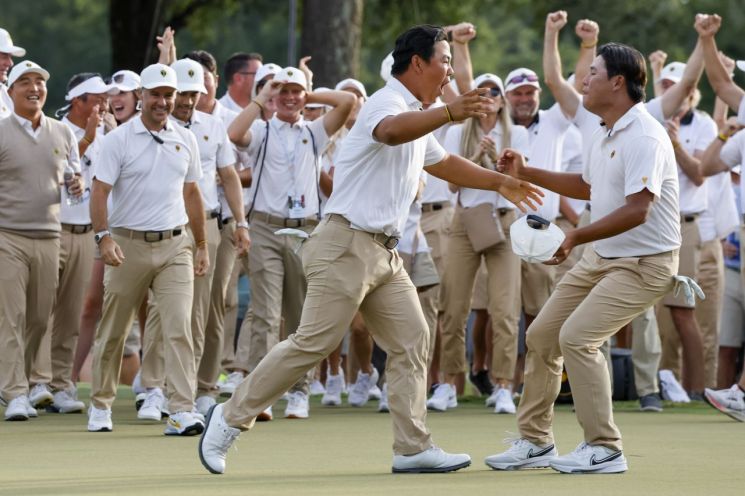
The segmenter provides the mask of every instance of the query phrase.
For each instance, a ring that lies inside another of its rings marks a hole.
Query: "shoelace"
[[[227,451],[230,447],[232,445],[236,451],[238,451],[237,442],[240,435],[240,431],[234,432],[230,427],[226,426],[222,429],[224,434],[223,441],[220,446],[223,451]]]
[[[368,392],[370,388],[369,375],[367,379],[360,377],[361,374],[358,374],[358,379],[355,383],[353,387],[353,392],[356,394],[362,395]]]
[[[156,407],[160,408],[162,404],[162,395],[155,392],[153,393],[148,393],[144,402],[141,408],[150,407]]]
[[[525,444],[528,441],[522,437],[517,433],[506,431],[507,437],[503,438],[502,443],[511,446],[507,451],[509,452],[518,450],[522,448]]]

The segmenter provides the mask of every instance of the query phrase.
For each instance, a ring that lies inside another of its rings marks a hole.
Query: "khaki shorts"
[[[741,276],[739,272],[733,269],[725,268],[725,284],[719,340],[719,346],[725,347],[740,348],[745,342],[745,303],[743,300],[743,293]]]
[[[686,276],[698,281],[698,272],[701,255],[702,243],[698,226],[697,215],[693,220],[681,222],[681,229],[682,241],[680,252],[678,275]],[[676,299],[672,292],[665,296],[662,303],[666,306],[685,308],[695,308],[695,304],[689,305],[686,301],[682,290]]]
[[[419,292],[425,291],[435,286],[440,284],[440,279],[434,261],[430,252],[420,252],[415,254],[412,261],[412,255],[407,253],[398,252],[402,259],[404,268],[408,274],[412,282]]]

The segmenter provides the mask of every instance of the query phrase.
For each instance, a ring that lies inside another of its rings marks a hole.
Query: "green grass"
[[[162,436],[164,425],[137,421],[130,390],[122,388],[114,409],[114,433],[86,433],[86,416],[41,414],[39,418],[24,422],[0,424],[0,494],[17,495],[29,494],[244,495],[474,495],[487,494],[510,495],[672,495],[689,494],[713,496],[745,494],[745,427],[705,405],[674,407],[669,404],[662,414],[636,412],[636,403],[617,403],[615,420],[624,434],[625,452],[630,466],[627,474],[604,476],[568,476],[548,470],[513,472],[494,472],[483,464],[483,457],[505,449],[500,440],[516,430],[515,416],[494,415],[476,398],[466,398],[455,411],[427,416],[436,443],[448,451],[469,453],[473,459],[472,467],[455,473],[430,475],[394,475],[390,473],[392,433],[389,415],[376,413],[373,403],[361,409],[320,407],[317,400],[312,401],[311,418],[307,421],[278,419],[258,425],[249,433],[244,433],[229,455],[227,473],[220,476],[208,474],[200,464],[196,451],[198,437],[182,438]],[[561,453],[571,451],[583,438],[573,413],[567,406],[557,407],[555,426],[556,441]],[[285,404],[280,401],[274,412],[280,418]]]

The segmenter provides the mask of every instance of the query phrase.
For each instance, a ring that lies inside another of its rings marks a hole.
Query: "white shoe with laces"
[[[37,418],[38,414],[37,409],[32,406],[30,401],[29,401],[28,397],[25,397],[25,402],[29,418]]]
[[[367,374],[360,371],[357,376],[356,382],[351,388],[348,398],[348,402],[350,406],[361,407],[365,405],[370,398],[370,393],[373,386],[377,387],[377,382],[380,376],[374,366],[372,374]]]
[[[381,413],[389,413],[389,408],[387,394],[387,383],[383,385],[377,411]]]
[[[74,387],[70,390],[61,390],[54,393],[53,398],[52,409],[56,412],[65,414],[68,413],[82,413],[85,409],[85,404],[77,399],[77,392]]]
[[[510,390],[502,387],[497,387],[495,393],[495,400],[494,413],[501,414],[516,414],[516,407]]]
[[[173,413],[169,416],[164,433],[166,435],[170,435],[191,436],[201,434],[204,429],[204,423],[191,412],[182,411],[180,412]]]
[[[434,446],[424,451],[413,455],[394,455],[393,459],[392,470],[393,473],[439,473],[455,471],[468,466],[472,463],[469,455],[465,454],[450,454],[445,452],[441,449]]]
[[[30,391],[28,398],[33,408],[43,408],[53,403],[54,398],[50,388],[47,384],[40,383],[35,385]]]
[[[659,375],[660,391],[663,399],[678,403],[690,403],[691,400],[686,392],[677,380],[671,370],[660,370]]]
[[[539,446],[524,438],[509,438],[504,440],[505,444],[510,444],[510,448],[506,451],[502,453],[489,456],[485,460],[486,465],[495,470],[516,470],[528,468],[549,468],[549,462],[559,455],[554,444]]]
[[[228,426],[223,417],[223,404],[217,404],[208,413],[206,418],[205,427],[199,442],[198,451],[201,463],[208,471],[214,474],[220,474],[224,473],[226,464],[226,456],[229,449],[238,438],[241,432],[239,429]]]
[[[320,396],[324,394],[325,394],[325,389],[323,385],[319,380],[315,379],[311,383],[309,387],[311,397],[312,396]]]
[[[427,402],[427,408],[431,410],[443,412],[449,409],[456,408],[457,406],[457,399],[455,387],[447,383],[443,383],[438,385],[432,396]]]
[[[113,425],[111,417],[111,410],[105,409],[99,409],[90,404],[88,412],[88,423],[87,430],[90,432],[111,432],[113,429]]]
[[[138,419],[145,420],[160,421],[163,417],[163,413],[162,409],[166,401],[162,391],[160,388],[153,388],[148,390],[147,395],[137,415]]]
[[[706,400],[710,405],[734,419],[740,422],[745,422],[745,394],[736,383],[730,389],[716,390],[706,388],[704,395]]]
[[[325,392],[321,400],[321,404],[325,406],[338,406],[342,404],[341,396],[344,384],[344,380],[342,375],[332,375],[328,374],[327,376]]]
[[[211,407],[216,404],[216,399],[208,395],[204,395],[199,397],[195,401],[195,408],[201,415],[206,416]]]
[[[227,377],[225,381],[220,387],[220,396],[225,397],[231,397],[234,393],[237,388],[245,378],[245,375],[240,371],[235,371],[230,373]]]
[[[549,466],[557,471],[564,473],[621,473],[628,470],[627,462],[622,451],[609,448],[602,446],[593,446],[586,443],[582,442],[574,451],[566,455],[557,457],[550,461]]]
[[[288,402],[284,413],[285,418],[296,419],[307,419],[309,416],[309,405],[308,396],[304,393],[300,391],[288,392]]]
[[[8,402],[4,414],[4,419],[7,421],[25,421],[29,419],[30,415],[27,407],[31,405],[28,402],[28,397],[25,395],[21,395]]]

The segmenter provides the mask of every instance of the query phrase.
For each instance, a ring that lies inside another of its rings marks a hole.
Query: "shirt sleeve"
[[[325,127],[324,122],[326,116],[323,116],[311,122],[308,125],[309,130],[313,133],[313,136],[319,157],[328,143],[329,137]]]
[[[726,142],[720,153],[720,159],[731,169],[736,166],[742,164],[743,158],[743,149],[745,146],[745,133],[741,131]]]
[[[527,154],[529,150],[529,137],[527,129],[523,126],[519,125],[514,125],[512,128],[511,143],[511,147],[516,150],[523,155]]]
[[[120,175],[121,171],[123,156],[122,158],[121,153],[124,148],[119,140],[119,136],[124,130],[117,132],[116,130],[103,137],[100,148],[97,161],[95,165],[95,173],[94,178],[113,187]]]
[[[737,117],[738,121],[741,125],[745,125],[745,96],[741,98]]]
[[[665,168],[668,162],[675,164],[674,154],[671,143],[664,143],[650,136],[643,136],[634,141],[633,146],[626,146],[621,153],[625,175],[624,196],[628,197],[645,189],[650,190],[658,199],[661,194],[662,185],[665,175]]]
[[[73,169],[77,173],[81,173],[80,157],[79,152],[78,145],[78,141],[69,126],[65,125],[65,127],[67,134],[67,138],[69,145],[69,151],[67,159],[69,164]]]
[[[662,108],[662,97],[656,97],[649,101],[645,104],[647,110],[656,120],[662,124],[664,124],[665,120],[664,115]]]
[[[375,139],[373,134],[375,129],[381,121],[387,117],[396,115],[408,111],[408,109],[402,96],[396,94],[390,90],[385,91],[380,91],[371,97],[365,104],[362,111],[363,115],[361,115],[366,132],[371,138]]]
[[[600,127],[601,118],[600,117],[586,109],[582,102],[578,107],[573,122],[579,129],[582,135],[589,137]]]
[[[426,137],[427,140],[424,164],[425,167],[436,164],[444,160],[447,155],[446,150],[441,146],[432,133],[429,133]]]
[[[540,116],[541,120],[540,125],[548,124],[555,133],[559,134],[565,131],[572,122],[565,116],[558,103],[556,103]]]
[[[262,120],[256,120],[251,124],[250,130],[252,139],[248,147],[243,149],[248,155],[256,161],[260,159],[258,156],[259,151],[263,148],[264,142],[267,138],[267,122]]]
[[[215,119],[216,125],[216,132],[215,134],[219,140],[217,149],[216,164],[216,168],[222,168],[234,165],[236,162],[236,156],[235,149],[229,139],[224,125],[219,119]]]
[[[187,173],[185,178],[185,182],[188,183],[196,182],[201,179],[203,174],[199,152],[198,144],[196,138],[192,132],[187,132],[189,144],[190,154],[189,163]]]

